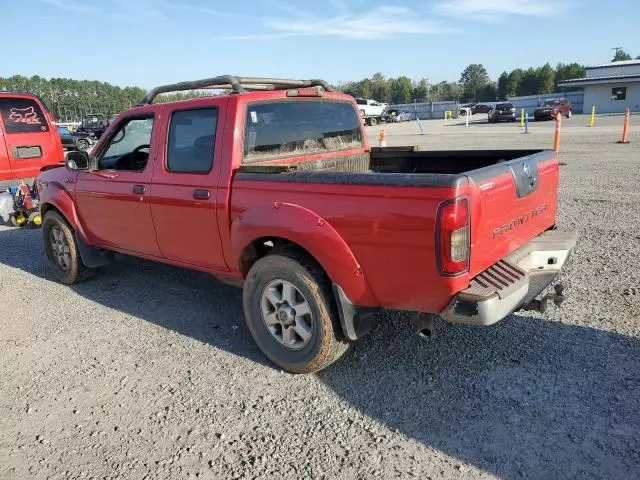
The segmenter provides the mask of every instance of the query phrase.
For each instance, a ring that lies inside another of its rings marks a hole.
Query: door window
[[[151,138],[153,125],[153,117],[137,118],[124,120],[111,138],[105,150],[98,163],[98,170],[144,171],[150,155]]]
[[[218,113],[216,108],[207,108],[205,109],[194,109],[174,112],[171,119],[167,149],[166,167],[168,171],[175,173],[209,173],[213,167],[215,139]]]

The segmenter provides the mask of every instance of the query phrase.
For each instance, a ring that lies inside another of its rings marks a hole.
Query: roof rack
[[[278,79],[274,78],[244,77],[239,77],[228,75],[215,77],[206,79],[176,83],[157,87],[147,92],[144,98],[138,105],[144,105],[151,104],[158,95],[163,93],[203,89],[231,89],[233,93],[241,93],[254,90],[283,90],[293,88],[321,87],[326,91],[334,91],[326,81],[317,79],[307,80]]]

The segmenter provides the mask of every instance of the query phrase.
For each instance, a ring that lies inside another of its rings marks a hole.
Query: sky
[[[0,74],[99,80],[116,85],[149,88],[162,84],[228,74],[247,76],[294,78],[321,78],[333,83],[359,80],[380,71],[386,76],[406,75],[415,80],[427,78],[429,82],[458,81],[462,71],[469,63],[482,63],[495,81],[502,71],[559,62],[592,65],[610,61],[614,47],[621,46],[635,57],[640,54],[640,0],[559,0],[329,0],[314,2],[306,0],[234,0],[218,1],[196,0],[0,0],[3,45]]]

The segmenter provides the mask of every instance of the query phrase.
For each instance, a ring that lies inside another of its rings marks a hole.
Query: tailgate
[[[557,158],[554,151],[546,150],[541,152],[476,170],[468,173],[471,192],[471,224],[472,228],[471,243],[470,273],[472,277],[485,270],[555,224],[557,208],[559,177],[559,168]]]

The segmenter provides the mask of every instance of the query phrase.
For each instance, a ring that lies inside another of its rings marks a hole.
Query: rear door
[[[549,150],[473,171],[468,174],[471,192],[471,258],[470,273],[475,276],[520,247],[539,234],[554,225],[557,211],[559,172],[558,162],[554,152]]]
[[[159,246],[163,256],[170,260],[208,269],[229,271],[223,255],[216,210],[225,206],[216,204],[216,192],[222,159],[222,130],[225,124],[223,116],[228,98],[213,99],[205,106],[177,109],[167,107],[169,118],[162,136],[162,146],[153,176],[152,185],[153,194],[151,208]]]
[[[62,148],[59,136],[51,124],[46,111],[36,98],[27,96],[6,95],[0,97],[0,116],[2,117],[4,142],[11,172],[4,173],[0,172],[4,179],[16,179],[35,177],[43,165],[58,163],[63,160]]]

